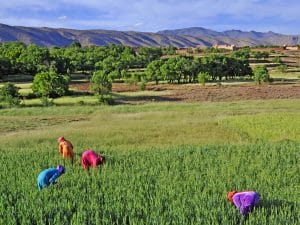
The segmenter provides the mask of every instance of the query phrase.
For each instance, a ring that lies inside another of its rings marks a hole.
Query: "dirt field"
[[[146,85],[147,94],[143,95],[143,94],[129,96],[124,94],[125,93],[139,91],[139,87],[126,84],[118,83],[119,84],[113,84],[112,92],[118,96],[117,101],[125,103],[137,104],[150,101],[175,101],[194,102],[213,101],[211,102],[226,101],[251,100],[260,99],[293,99],[300,98],[300,84],[268,84],[260,85],[250,84],[228,85],[224,85],[218,86],[214,85],[206,86],[202,86],[198,84],[172,85],[168,84],[160,85]],[[89,91],[89,84],[75,84],[71,86],[78,90],[85,91]]]

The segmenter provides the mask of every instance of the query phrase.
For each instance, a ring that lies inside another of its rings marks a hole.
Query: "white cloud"
[[[64,15],[65,16],[61,16],[56,19],[60,20],[66,20],[68,17]]]
[[[135,24],[134,23],[134,27],[138,27],[144,24],[142,23],[144,22],[139,22]]]

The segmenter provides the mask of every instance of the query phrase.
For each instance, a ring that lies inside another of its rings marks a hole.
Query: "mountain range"
[[[12,26],[3,24],[0,24],[0,42],[16,41],[20,41],[26,44],[30,44],[33,43],[40,46],[48,46],[46,47],[56,46],[60,47],[69,45],[75,41],[80,42],[82,46],[95,45],[100,46],[112,44],[123,45],[135,47],[144,46],[153,46],[157,47],[162,46],[189,47],[194,47],[199,46],[208,47],[217,44],[226,44],[240,46],[276,45],[278,46],[289,45],[300,45],[300,35],[288,35],[271,32],[261,32],[251,31],[231,30],[220,32],[200,27],[195,27],[170,30],[164,30],[156,32],[119,31],[111,30],[103,30],[99,29],[91,30],[81,30],[61,28],[35,27]]]

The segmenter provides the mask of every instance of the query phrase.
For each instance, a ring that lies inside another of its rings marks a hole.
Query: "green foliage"
[[[269,73],[266,67],[267,66],[261,65],[257,65],[253,70],[254,76],[253,78],[256,83],[261,84],[263,82],[268,82],[270,79]]]
[[[49,65],[50,57],[48,48],[46,48],[40,47],[34,44],[29,44],[26,48],[18,58],[18,62],[22,65],[21,68],[21,72],[26,74],[26,73],[34,75],[38,72],[47,70],[47,68]]]
[[[82,47],[80,42],[78,41],[73,41],[70,45],[71,48],[81,48]]]
[[[262,51],[255,51],[251,54],[253,54],[253,57],[257,59],[257,60],[262,59],[268,58],[269,57],[269,53],[265,51],[261,52]]]
[[[54,47],[49,49],[33,45],[27,45],[18,42],[14,43],[5,43],[0,46],[0,74],[14,74],[19,73],[34,74],[38,72],[45,72],[51,70],[59,74],[65,74],[78,73],[85,74],[86,80],[96,71],[103,71],[111,81],[128,79],[130,70],[146,68],[147,80],[154,81],[158,84],[161,81],[166,81],[170,83],[195,83],[199,72],[208,72],[212,80],[220,79],[219,80],[245,76],[251,74],[251,70],[248,60],[250,53],[250,49],[246,48],[233,52],[232,56],[213,54],[201,58],[176,56],[169,58],[161,58],[162,54],[167,54],[171,55],[176,53],[176,48],[170,46],[165,48],[149,47],[141,47],[136,50],[127,46],[115,45],[104,46],[100,47],[96,46],[82,47],[77,41],[65,48]],[[207,48],[204,53],[211,52],[215,53],[224,52],[221,49]]]
[[[162,55],[163,53],[161,48],[151,47],[140,47],[138,50],[138,56],[139,60],[143,67],[146,67],[151,61],[159,59]]]
[[[109,105],[110,105],[114,104],[114,100],[111,94],[105,94],[99,95],[101,94],[96,94],[96,98],[97,97],[100,104]]]
[[[35,75],[33,82],[32,89],[34,93],[38,96],[42,97],[53,98],[59,97],[64,95],[68,92],[69,78],[68,76],[58,74],[51,70],[47,72],[42,72]]]
[[[277,66],[277,70],[283,73],[286,73],[288,69],[288,66],[285,64],[279,64],[281,65]]]
[[[229,51],[230,50],[217,48],[211,47],[207,48],[204,48],[203,51],[205,53],[224,53]]]
[[[110,78],[103,70],[98,70],[100,71],[95,71],[91,79],[92,84],[91,89],[92,87],[92,91],[94,91],[99,100],[99,102],[103,103],[107,103],[107,104],[112,102],[112,98],[111,98],[110,94],[112,87],[112,82]]]
[[[272,60],[273,63],[282,63],[281,57],[279,56],[275,56]]]
[[[10,107],[14,105],[19,105],[20,103],[20,99],[19,88],[15,85],[13,83],[7,82],[9,83],[5,83],[0,89],[0,102],[4,102],[6,104]]]
[[[296,191],[292,186],[296,181],[296,161],[291,158],[296,156],[295,144],[243,146],[239,148],[234,146],[208,146],[200,147],[186,146],[163,149],[145,149],[145,151],[128,151],[114,152],[108,149],[101,153],[109,154],[108,163],[101,168],[87,172],[82,170],[79,165],[66,165],[67,172],[58,179],[58,184],[38,192],[35,183],[36,177],[41,170],[55,165],[61,160],[49,150],[51,144],[42,142],[42,150],[27,144],[18,151],[3,151],[1,160],[12,163],[14,167],[1,165],[1,178],[6,183],[0,187],[2,208],[6,208],[0,212],[0,224],[7,224],[33,224],[93,224],[195,224],[195,220],[200,224],[237,224],[243,219],[238,212],[226,199],[226,192],[232,188],[243,189],[258,189],[262,198],[261,207],[257,208],[249,216],[249,224],[286,224],[297,225],[297,205],[290,197],[289,191]],[[274,205],[275,200],[279,201],[278,205]],[[241,172],[245,176],[236,176]],[[285,186],[284,192],[279,188]],[[292,177],[287,180],[285,176]],[[270,150],[266,154],[265,149]],[[263,160],[270,163],[263,163]],[[18,179],[13,178],[18,175]]]
[[[9,74],[11,70],[11,65],[12,67],[11,63],[9,59],[5,57],[0,55],[0,78],[1,80],[1,75]]]
[[[207,81],[208,81],[210,77],[208,73],[206,72],[200,72],[198,75],[198,82],[202,84],[204,87]]]
[[[246,47],[242,48],[236,51],[233,51],[231,55],[232,57],[237,59],[244,60],[248,60],[250,56],[251,50],[249,47]]]
[[[147,80],[144,78],[142,78],[140,83],[139,84],[140,90],[143,91],[146,89]]]
[[[169,47],[162,48],[162,51],[163,55],[175,55],[176,53],[176,47],[172,46],[167,46]]]
[[[54,99],[50,99],[46,96],[41,96],[41,100],[40,98],[42,105],[43,106],[48,107],[49,106],[53,106],[54,105],[53,100]]]
[[[155,81],[156,85],[157,83],[158,85],[159,81],[163,80],[163,76],[160,69],[163,64],[163,61],[161,60],[155,60],[153,61],[147,65],[146,72],[147,79],[151,81]]]

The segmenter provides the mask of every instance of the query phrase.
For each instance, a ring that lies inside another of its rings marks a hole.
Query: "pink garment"
[[[84,169],[89,169],[91,166],[95,168],[96,167],[99,165],[104,163],[105,159],[104,157],[96,153],[92,150],[86,150],[82,155],[81,159],[81,163]]]

